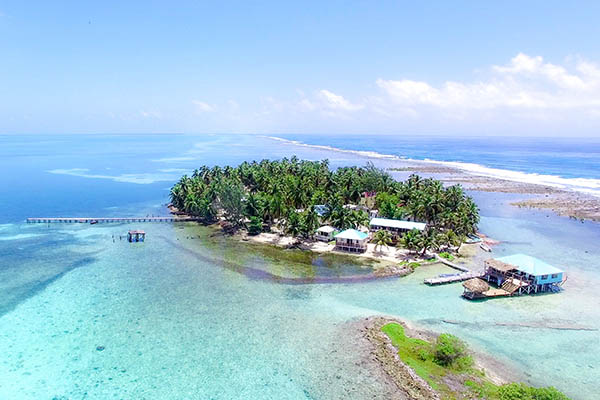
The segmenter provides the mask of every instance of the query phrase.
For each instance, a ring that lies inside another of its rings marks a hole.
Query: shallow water
[[[383,393],[383,384],[358,363],[358,355],[351,349],[352,335],[343,333],[348,321],[377,314],[395,315],[423,328],[455,333],[475,347],[499,358],[533,384],[554,385],[577,399],[592,399],[600,389],[598,377],[600,366],[600,294],[596,292],[600,279],[597,257],[600,253],[599,226],[507,206],[513,195],[475,194],[482,211],[481,231],[503,243],[494,249],[495,256],[524,251],[565,269],[569,277],[562,294],[471,302],[460,299],[461,285],[426,287],[422,279],[448,270],[438,266],[424,267],[406,278],[339,283],[343,278],[369,275],[371,267],[347,258],[310,256],[294,251],[282,252],[212,236],[209,230],[189,225],[152,224],[112,225],[41,225],[21,223],[15,216],[31,216],[31,203],[52,215],[65,205],[47,204],[34,196],[24,203],[9,203],[0,228],[0,398],[20,399],[63,398],[366,398]],[[87,205],[106,216],[162,214],[168,182],[144,184],[66,175],[57,184],[97,188],[93,193],[83,192],[79,202],[68,189],[63,195],[73,206],[73,215],[85,215]],[[234,147],[230,161],[291,154],[296,150],[282,144],[261,148],[262,143]],[[144,228],[148,234],[146,244],[131,244],[118,239],[130,228]],[[152,150],[145,159],[149,166],[160,157],[186,157],[186,151],[163,154]],[[333,165],[363,163],[361,159],[330,154]],[[327,152],[304,149],[303,157],[317,159]],[[119,200],[110,193],[130,191],[138,195]],[[47,160],[48,167],[77,168],[82,161],[57,167]],[[107,198],[96,199],[104,188],[109,188]],[[338,283],[316,282],[318,277],[329,278]],[[103,164],[101,155],[88,168]],[[208,154],[210,143],[204,148],[191,146]]]

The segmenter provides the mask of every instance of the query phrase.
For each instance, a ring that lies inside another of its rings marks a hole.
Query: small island
[[[425,400],[456,399],[519,400],[569,400],[567,396],[553,387],[535,387],[522,383],[500,364],[482,354],[478,354],[468,348],[467,344],[454,335],[446,333],[438,334],[413,328],[402,321],[387,317],[376,316],[358,322],[362,335],[370,344],[370,357],[381,367],[385,374],[396,386],[401,398]]]
[[[459,185],[446,187],[438,180],[412,175],[404,182],[396,181],[386,172],[369,163],[362,167],[343,167],[332,171],[328,161],[306,161],[293,157],[274,161],[244,162],[236,167],[202,166],[189,176],[185,175],[172,188],[170,193],[172,213],[190,215],[205,224],[219,223],[225,232],[264,242],[316,251],[339,251],[401,263],[404,270],[416,267],[420,259],[431,258],[432,252],[439,251],[444,255],[454,252],[476,232],[479,219],[478,207]]]

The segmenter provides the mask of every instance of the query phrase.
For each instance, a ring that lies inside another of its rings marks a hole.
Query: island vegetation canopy
[[[343,167],[332,170],[328,160],[316,161],[300,160],[294,156],[289,159],[243,162],[238,167],[203,166],[193,172],[191,176],[185,175],[172,187],[170,195],[173,206],[182,212],[197,217],[206,224],[217,222],[220,218],[226,222],[228,229],[247,229],[249,233],[254,234],[270,230],[274,225],[293,236],[311,237],[321,224],[327,223],[340,230],[368,225],[369,216],[366,210],[376,208],[380,217],[426,222],[427,228],[424,232],[413,231],[406,233],[401,240],[408,249],[434,247],[441,242],[457,245],[476,231],[479,220],[479,211],[472,199],[466,195],[460,185],[444,187],[439,180],[412,175],[404,182],[394,180],[389,173],[368,163],[363,167]]]

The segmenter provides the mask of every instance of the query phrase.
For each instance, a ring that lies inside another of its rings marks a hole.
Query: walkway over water
[[[451,275],[437,276],[439,277],[425,279],[424,282],[429,285],[434,285],[451,283],[463,281],[473,278],[480,278],[484,276],[484,271],[472,271],[470,272],[465,272]]]
[[[447,259],[440,256],[436,254],[435,256],[437,260],[438,261],[452,268],[465,272],[469,272],[470,270],[469,268],[453,263]]]
[[[103,217],[94,218],[88,217],[64,217],[42,218],[27,218],[27,223],[119,223],[142,222],[180,222],[197,221],[198,219],[193,217],[169,216],[158,217],[152,216],[154,217],[119,217],[121,218]]]

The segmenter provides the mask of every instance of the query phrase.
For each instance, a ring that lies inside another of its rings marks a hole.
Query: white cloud
[[[298,103],[299,108],[303,111],[314,111],[317,107],[317,105],[309,100],[305,98],[305,99],[300,100]]]
[[[197,100],[193,100],[192,102],[195,107],[197,112],[205,113],[206,112],[212,112],[216,111],[216,107],[205,102]]]
[[[579,76],[569,74],[564,67],[544,62],[542,56],[531,57],[522,53],[520,53],[513,58],[508,66],[494,66],[493,69],[502,74],[518,74],[531,77],[538,77],[545,78],[550,82],[555,84],[560,87],[567,89],[586,89],[587,85]]]
[[[140,111],[140,115],[144,118],[160,118],[162,117],[162,113],[155,111]]]
[[[600,106],[600,69],[595,64],[581,61],[575,66],[575,72],[569,72],[565,67],[545,62],[541,56],[533,57],[520,53],[504,66],[492,66],[490,76],[485,80],[477,82],[464,82],[448,81],[437,87],[423,81],[405,80],[389,80],[379,79],[375,82],[389,97],[392,102],[401,105],[424,105],[442,108],[475,109],[517,108],[526,109],[554,109],[596,107]]]
[[[454,132],[480,134],[491,131],[500,134],[517,134],[534,132],[539,135],[586,134],[597,132],[600,127],[600,67],[595,63],[575,57],[566,58],[564,62],[552,63],[541,57],[520,53],[508,61],[477,70],[473,78],[435,82],[401,77],[397,79],[377,79],[372,89],[352,98],[343,93],[323,88],[314,91],[297,89],[287,98],[259,97],[256,102],[239,104],[230,99],[219,106],[197,100],[193,102],[198,112],[215,112],[215,121],[207,122],[224,131],[278,132],[282,131],[301,132],[324,130],[335,132]]]
[[[324,106],[332,110],[351,111],[355,111],[364,108],[364,105],[353,104],[347,100],[342,96],[336,94],[324,89],[323,89],[318,92],[318,96]]]

